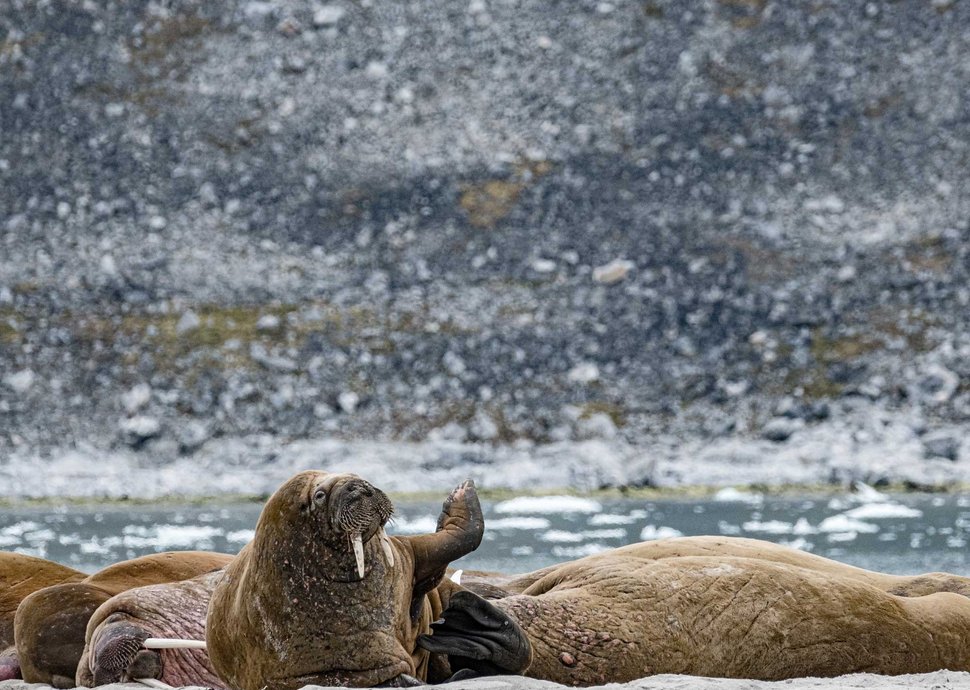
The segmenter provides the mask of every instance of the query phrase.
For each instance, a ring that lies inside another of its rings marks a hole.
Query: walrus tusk
[[[363,543],[361,533],[356,533],[353,538],[353,545],[359,577],[363,579],[365,572],[365,565]]]
[[[206,642],[199,640],[192,640],[172,638],[148,638],[143,641],[142,646],[146,649],[206,649]]]
[[[134,680],[135,682],[140,683],[149,687],[155,688],[158,690],[174,690],[173,686],[167,684],[154,678],[139,678]]]
[[[463,569],[456,569],[450,577],[451,581],[452,581],[456,584],[461,584],[461,577],[463,573]]]
[[[394,567],[394,560],[393,551],[388,537],[383,527],[378,532],[379,539],[388,567]]]

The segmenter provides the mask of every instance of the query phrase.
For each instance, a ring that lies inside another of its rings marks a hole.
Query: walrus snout
[[[158,652],[143,649],[142,644],[150,635],[144,629],[126,622],[122,622],[106,626],[94,642],[91,662],[94,684],[98,686],[142,677],[159,678],[162,672],[161,658]]]
[[[389,567],[394,567],[393,551],[389,539],[384,530],[384,526],[393,514],[394,508],[392,503],[385,493],[368,482],[358,477],[351,477],[337,485],[330,498],[330,510],[331,522],[335,532],[346,535],[354,552],[359,577],[363,579],[365,572],[364,543],[377,535],[386,561]]]

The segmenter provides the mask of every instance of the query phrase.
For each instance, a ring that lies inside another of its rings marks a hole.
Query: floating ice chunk
[[[848,531],[846,532],[835,532],[828,534],[827,539],[831,542],[846,542],[855,540],[859,533],[855,531]]]
[[[642,530],[640,534],[640,539],[646,541],[663,539],[683,536],[683,533],[671,527],[665,526],[646,525]]]
[[[581,532],[581,535],[586,539],[594,540],[603,539],[626,539],[627,533],[625,529],[615,528],[617,529],[605,529],[593,530]]]
[[[494,512],[500,514],[519,514],[540,513],[551,514],[574,513],[599,513],[602,509],[601,504],[594,500],[571,496],[550,496],[530,497],[526,496],[516,498],[501,502],[494,507]]]
[[[810,525],[805,517],[800,517],[793,526],[792,530],[792,534],[797,535],[804,535],[815,534],[818,530]]]
[[[585,540],[582,534],[563,530],[549,530],[537,538],[541,541],[564,543],[577,543],[582,542]]]
[[[838,514],[824,519],[818,526],[819,532],[828,533],[845,533],[849,532],[868,533],[875,533],[880,530],[879,526],[849,517],[845,514]]]
[[[162,524],[150,527],[135,525],[126,526],[122,531],[125,546],[149,546],[165,548],[180,546],[195,546],[214,537],[224,535],[224,529],[215,526]]]
[[[546,518],[521,516],[522,517],[510,517],[497,519],[488,521],[487,525],[489,530],[537,530],[548,529],[551,524]]]
[[[811,551],[815,545],[808,541],[803,537],[797,537],[791,540],[783,541],[779,542],[781,545],[800,550],[807,551]]]
[[[858,519],[912,518],[918,518],[924,514],[921,510],[900,504],[896,503],[867,503],[842,513],[848,517]]]
[[[763,495],[749,492],[741,491],[733,487],[726,487],[721,489],[714,495],[713,500],[720,502],[737,502],[751,504],[759,504],[763,502]]]
[[[723,520],[718,521],[718,530],[721,535],[737,535],[741,533],[741,527]]]
[[[638,518],[632,515],[602,514],[598,514],[591,516],[588,522],[589,526],[622,525],[633,524]]]
[[[770,534],[789,534],[793,532],[793,527],[792,523],[777,520],[761,521],[753,520],[742,523],[742,529],[747,532],[760,532]]]
[[[41,529],[42,525],[34,521],[19,521],[0,530],[0,535],[9,536],[22,537],[25,533],[35,531]]]
[[[856,481],[853,486],[855,490],[854,498],[857,502],[862,503],[889,502],[889,498],[884,494],[872,487],[862,482]]]

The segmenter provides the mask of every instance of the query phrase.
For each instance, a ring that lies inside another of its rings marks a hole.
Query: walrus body
[[[140,586],[184,580],[222,568],[232,559],[231,555],[205,552],[186,551],[154,554],[112,565],[77,582],[61,584],[36,591],[21,602],[15,616],[15,638],[23,679],[28,682],[49,684],[59,688],[74,687],[77,669],[84,647],[86,627],[91,616],[99,606],[118,593]]]
[[[407,683],[448,672],[433,668],[427,652],[416,647],[416,641],[447,603],[449,589],[439,587],[448,563],[478,547],[483,531],[483,520],[473,485],[469,482],[457,488],[445,502],[435,535],[389,538],[382,529],[394,508],[383,493],[355,475],[303,472],[284,484],[270,499],[259,517],[253,542],[244,547],[213,592],[206,625],[206,642],[212,665],[229,686],[238,690],[294,690],[308,684],[368,687],[385,683]]]
[[[224,573],[220,570],[187,580],[130,589],[109,599],[92,614],[87,626],[84,651],[79,662],[76,680],[77,686],[92,687],[144,678],[154,678],[174,687],[192,685],[220,689],[224,685],[212,668],[205,650],[189,649],[145,650],[140,645],[148,638],[162,638],[204,641],[206,612],[213,588]]]
[[[452,667],[474,673],[519,672],[531,677],[580,686],[626,681],[661,673],[772,680],[804,676],[833,676],[860,671],[888,674],[927,672],[942,669],[970,671],[970,579],[939,573],[913,577],[885,576],[758,540],[702,537],[636,544],[528,574],[508,582],[508,589],[522,592],[488,602],[468,592],[452,595],[442,623],[434,624],[434,635],[420,638],[419,645],[448,657]]]
[[[84,573],[56,563],[35,557],[9,552],[0,552],[0,651],[0,681],[12,679],[20,677],[20,669],[14,645],[14,619],[17,608],[24,598],[36,591],[54,585],[79,581],[87,577]]]

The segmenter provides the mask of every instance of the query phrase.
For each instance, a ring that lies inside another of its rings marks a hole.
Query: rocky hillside
[[[623,450],[622,471],[572,483],[578,486],[778,479],[773,470],[744,474],[754,457],[811,468],[813,482],[852,478],[941,483],[970,472],[970,269],[969,120],[970,8],[959,2],[867,2],[497,0],[145,2],[7,0],[0,7],[0,452],[6,494],[24,491],[27,460],[55,461],[69,452],[125,458],[133,467],[204,466],[206,456],[249,466],[273,465],[278,448],[300,440],[443,443],[458,450],[449,465],[488,466],[495,457],[592,439]],[[719,448],[704,471],[686,469],[711,448]]]

